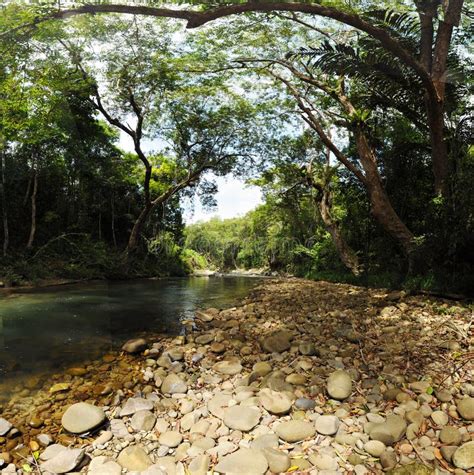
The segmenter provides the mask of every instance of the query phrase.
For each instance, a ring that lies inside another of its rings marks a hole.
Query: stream
[[[249,292],[262,279],[249,277],[190,277],[119,282],[98,282],[57,287],[25,292],[17,292],[0,296],[0,382],[6,383],[11,378],[20,378],[38,373],[51,373],[73,364],[93,359],[118,348],[128,339],[147,334],[159,334],[176,335],[181,332],[181,320],[193,315],[197,308],[230,306]]]

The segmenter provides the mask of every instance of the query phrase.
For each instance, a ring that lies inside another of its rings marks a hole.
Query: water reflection
[[[2,297],[0,301],[0,374],[1,380],[14,375],[38,372],[49,372],[66,365],[92,359],[120,345],[124,340],[148,332],[157,333],[178,334],[181,330],[180,320],[192,314],[198,306],[226,306],[244,295],[258,283],[258,279],[230,277],[226,278],[194,278],[113,282],[104,282],[43,290],[34,293],[14,294]]]

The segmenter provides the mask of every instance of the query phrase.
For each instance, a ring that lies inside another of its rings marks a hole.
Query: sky
[[[230,176],[226,177],[212,177],[218,187],[218,191],[215,197],[217,203],[217,207],[210,210],[203,209],[198,198],[191,200],[183,200],[183,218],[186,224],[191,224],[200,221],[207,221],[216,216],[222,219],[232,218],[242,216],[263,202],[261,191],[258,187],[246,185],[243,181]],[[130,137],[122,132],[120,136],[119,145],[123,150],[129,151],[133,151],[133,144]],[[149,150],[153,148],[153,143],[148,142],[144,144],[144,149]]]

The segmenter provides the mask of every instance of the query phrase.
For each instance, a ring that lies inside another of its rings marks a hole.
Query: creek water
[[[147,334],[162,334],[175,335],[181,332],[181,321],[192,315],[197,308],[230,306],[238,299],[246,295],[262,279],[247,277],[184,278],[114,282],[100,282],[58,287],[0,296],[0,382],[40,372],[49,373],[68,366],[95,358],[117,348],[128,339]]]

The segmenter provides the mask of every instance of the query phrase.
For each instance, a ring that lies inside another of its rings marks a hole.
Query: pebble
[[[8,433],[13,426],[12,425],[10,422],[3,418],[0,418],[0,436],[3,436]]]
[[[290,457],[285,453],[274,448],[267,447],[263,449],[263,453],[268,463],[269,470],[274,473],[283,473],[287,471],[290,467],[291,463]]]
[[[161,391],[166,394],[186,393],[187,389],[187,385],[178,375],[174,374],[169,374],[163,381],[161,387]]]
[[[70,472],[79,465],[83,458],[85,453],[84,449],[75,449],[63,448],[63,450],[60,450],[56,455],[48,459],[43,463],[40,464],[42,471],[54,473],[59,474]]]
[[[122,346],[122,350],[128,353],[138,353],[146,349],[147,345],[147,344],[146,340],[142,338],[137,338],[139,339],[133,339],[129,340]]]
[[[241,405],[231,407],[225,410],[224,417],[223,421],[226,426],[231,429],[247,432],[254,428],[258,423],[261,417],[261,413],[259,409],[255,407],[246,407]]]
[[[454,453],[452,457],[452,461],[455,467],[462,469],[467,470],[474,468],[474,441],[470,441],[460,446]]]
[[[470,421],[474,421],[474,398],[470,397],[467,397],[457,402],[457,410],[460,416],[464,419]]]
[[[440,441],[444,444],[455,446],[459,445],[462,441],[462,435],[456,427],[448,426],[444,426],[440,432],[439,437]]]
[[[102,408],[86,403],[82,402],[74,404],[67,409],[61,419],[62,426],[69,432],[77,434],[81,434],[89,431],[101,425],[105,421],[106,416]]]
[[[371,455],[375,457],[380,457],[382,453],[384,453],[386,449],[386,448],[385,444],[377,440],[371,440],[364,444],[364,450]]]
[[[242,448],[235,452],[222,458],[214,468],[217,472],[225,474],[253,474],[257,475],[264,474],[268,468],[268,464],[267,460],[261,451],[253,449]]]
[[[447,414],[445,412],[441,411],[435,411],[431,414],[431,418],[436,425],[439,426],[444,426],[449,423],[449,418]]]
[[[343,400],[349,397],[352,391],[352,382],[351,377],[349,373],[343,370],[338,370],[330,374],[327,383],[326,388],[328,393],[331,398],[338,400]]]
[[[280,423],[276,426],[275,430],[280,438],[287,442],[298,442],[310,437],[314,436],[316,430],[314,425],[308,422],[302,421],[288,421]]]
[[[315,426],[316,431],[320,434],[325,435],[334,435],[338,429],[340,424],[340,420],[336,416],[328,415],[322,415],[316,419]]]
[[[120,453],[117,459],[118,463],[124,468],[130,471],[144,471],[153,464],[150,458],[142,447],[135,445],[124,448]]]
[[[292,401],[290,397],[285,393],[274,391],[268,388],[262,389],[259,394],[259,398],[260,402],[265,409],[272,414],[279,415],[283,415],[288,413],[292,405]]]

